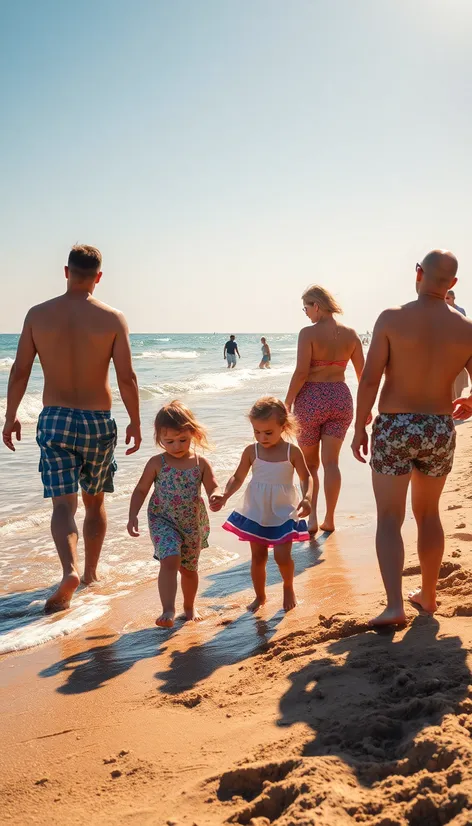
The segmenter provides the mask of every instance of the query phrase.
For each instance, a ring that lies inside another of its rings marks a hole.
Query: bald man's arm
[[[355,432],[351,446],[356,460],[366,463],[361,454],[367,455],[368,445],[368,439],[366,431],[366,424],[369,418],[376,399],[382,377],[389,358],[390,347],[387,332],[387,325],[391,311],[384,311],[376,322],[370,347],[363,372],[360,380],[357,398]]]

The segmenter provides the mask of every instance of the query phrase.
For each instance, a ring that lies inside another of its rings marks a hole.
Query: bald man
[[[422,577],[422,586],[409,595],[410,602],[431,614],[436,610],[436,587],[444,549],[444,535],[439,514],[439,500],[448,474],[452,467],[456,436],[453,418],[468,418],[472,413],[472,396],[451,401],[451,385],[464,367],[472,377],[472,322],[457,312],[452,312],[445,301],[446,292],[455,285],[458,261],[450,251],[434,250],[416,268],[417,301],[384,311],[378,318],[358,392],[355,431],[352,447],[355,458],[364,463],[368,448],[366,423],[375,402],[381,379],[385,375],[379,402],[379,413],[373,425],[371,452],[372,479],[377,508],[376,549],[387,598],[387,608],[371,621],[372,625],[402,624],[405,620],[402,587],[404,552],[401,530],[404,519],[408,486],[412,483],[412,506],[418,529],[418,552]]]

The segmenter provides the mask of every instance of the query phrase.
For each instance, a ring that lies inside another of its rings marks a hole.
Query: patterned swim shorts
[[[313,446],[319,443],[323,435],[330,436],[343,440],[353,419],[353,400],[348,386],[343,382],[306,382],[295,399],[294,412],[300,427],[298,439],[300,446]]]
[[[371,466],[374,471],[380,474],[400,476],[411,473],[414,468],[431,477],[441,477],[447,475],[452,469],[456,439],[456,433],[453,418],[449,415],[401,413],[403,414],[379,414],[374,422],[372,436]]]
[[[77,493],[79,485],[87,493],[93,495],[114,490],[113,477],[117,467],[114,457],[114,452],[117,436],[116,424],[109,411],[93,411],[59,407],[45,407],[39,417],[37,429],[37,440],[41,453],[39,468],[44,486],[44,498]]]

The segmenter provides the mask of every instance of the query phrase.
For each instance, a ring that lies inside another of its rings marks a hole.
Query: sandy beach
[[[472,795],[472,621],[472,540],[471,423],[459,427],[457,458],[442,501],[447,540],[436,616],[427,616],[408,606],[408,623],[405,629],[375,633],[366,624],[383,598],[375,557],[372,523],[362,522],[296,551],[298,608],[286,617],[280,609],[280,584],[273,568],[269,569],[269,602],[255,618],[243,610],[251,592],[247,561],[207,575],[200,588],[206,622],[194,627],[179,625],[170,633],[153,627],[156,610],[155,586],[146,584],[115,604],[103,622],[90,625],[80,634],[1,659],[1,702],[3,729],[1,758],[2,821],[17,824],[174,824],[178,826],[214,826],[225,823],[294,826],[363,823],[378,826],[464,826],[471,823]],[[418,584],[413,522],[409,516],[405,528],[407,550],[404,592]],[[227,577],[229,596],[225,599],[211,594],[217,578]]]

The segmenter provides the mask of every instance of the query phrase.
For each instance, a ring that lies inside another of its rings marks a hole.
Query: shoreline
[[[439,589],[439,609],[434,618],[420,613],[407,603],[407,628],[380,633],[367,629],[367,619],[378,610],[383,593],[375,556],[371,521],[337,531],[319,544],[295,548],[297,608],[284,617],[281,607],[281,584],[273,566],[268,567],[268,604],[255,616],[244,610],[250,594],[250,577],[243,543],[238,543],[238,563],[206,572],[200,583],[201,602],[206,622],[161,632],[153,624],[157,613],[156,582],[138,585],[125,599],[116,600],[107,615],[70,638],[63,637],[38,648],[3,657],[0,696],[5,745],[1,755],[3,814],[7,823],[82,824],[93,810],[93,823],[165,824],[215,826],[227,821],[258,826],[317,823],[417,824],[445,822],[465,826],[472,803],[472,688],[470,675],[472,639],[472,535],[467,528],[472,519],[472,486],[468,473],[472,462],[471,423],[459,427],[456,461],[442,501],[446,548]],[[419,581],[411,516],[405,522],[405,593]],[[450,812],[447,820],[437,820],[439,810]],[[221,597],[221,584],[226,583],[229,595]],[[224,531],[224,546],[230,548],[231,539]]]

